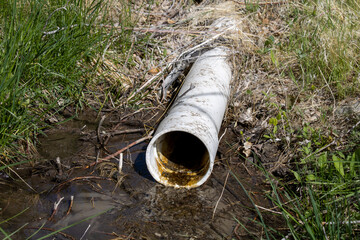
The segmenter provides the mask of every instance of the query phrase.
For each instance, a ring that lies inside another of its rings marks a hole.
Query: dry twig
[[[77,240],[75,238],[68,234],[61,232],[60,232],[57,230],[51,228],[41,227],[43,228],[31,227],[26,227],[26,229],[34,229],[48,231],[55,232],[65,237],[66,238],[73,240]]]
[[[235,28],[235,26],[230,26],[230,27],[208,39],[205,41],[187,50],[182,53],[177,57],[169,63],[160,71],[155,75],[144,83],[143,85],[130,95],[127,99],[127,101],[131,100],[134,96],[140,92],[146,87],[159,77],[164,74],[164,72],[177,62],[184,58],[185,60],[186,56],[189,56],[197,50],[213,41],[221,36],[230,30]],[[170,77],[166,79],[165,79],[163,83],[163,93],[165,89],[166,90],[169,85],[174,81],[174,77]],[[169,74],[169,76],[174,75],[174,76],[177,74],[171,73],[173,74]]]
[[[55,202],[54,205],[53,211],[51,215],[48,220],[51,221],[52,221],[57,212],[59,206],[61,202],[64,198],[65,197],[61,197],[58,201],[59,202]]]
[[[75,177],[57,185],[55,188],[60,188],[64,185],[74,181],[88,179],[106,180],[112,180],[112,179],[107,177],[93,176],[82,176],[80,177]]]
[[[69,215],[73,205],[74,197],[75,196],[71,196],[70,204],[66,214],[66,216]]]
[[[60,176],[63,174],[62,169],[60,158],[61,157],[57,157],[56,159],[56,163],[58,168],[58,171]]]
[[[226,186],[230,171],[228,171],[223,187],[221,194],[218,200],[217,201],[213,211],[212,220],[214,219],[215,213],[218,205],[223,195],[225,189],[225,185]]]
[[[152,138],[152,132],[154,131],[151,131],[148,136],[146,136],[135,141],[123,148],[112,154],[107,156],[108,157],[102,158],[101,159],[95,158],[98,160],[85,167],[88,168],[89,168],[97,164],[108,160],[118,155],[128,149],[144,141]]]
[[[148,136],[146,136],[137,140],[125,147],[112,154],[107,156],[108,157],[103,158],[97,162],[99,163],[103,161],[108,160],[118,155],[128,149],[144,141],[152,138],[152,136],[150,135]],[[90,167],[95,165],[97,163],[92,163],[91,165],[90,163]]]

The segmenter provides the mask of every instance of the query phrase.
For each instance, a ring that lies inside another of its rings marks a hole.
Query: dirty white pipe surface
[[[149,171],[156,181],[168,186],[192,188],[199,186],[205,182],[209,177],[212,171],[219,142],[218,136],[222,120],[226,109],[230,91],[231,68],[227,60],[228,50],[223,48],[216,48],[203,54],[193,65],[189,73],[184,81],[184,83],[167,115],[159,125],[146,151],[146,161]]]

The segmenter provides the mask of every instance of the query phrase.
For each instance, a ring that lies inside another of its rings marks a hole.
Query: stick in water
[[[64,198],[65,197],[61,197],[58,201],[59,202],[55,202],[54,205],[53,211],[52,214],[48,220],[51,221],[53,219],[57,212],[59,206],[61,202]]]

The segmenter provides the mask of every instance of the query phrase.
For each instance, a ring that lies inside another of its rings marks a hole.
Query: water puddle
[[[266,209],[274,207],[264,196],[263,191],[269,187],[258,174],[251,174],[244,168],[239,159],[235,161],[229,154],[224,153],[221,160],[217,159],[211,178],[201,187],[189,190],[165,187],[155,182],[147,170],[145,162],[145,152],[148,142],[143,142],[124,152],[122,172],[118,172],[118,162],[114,159],[87,168],[96,158],[108,155],[105,151],[112,153],[124,147],[143,136],[144,132],[117,135],[110,137],[104,149],[99,153],[99,146],[96,136],[96,125],[85,127],[82,121],[61,126],[48,132],[46,137],[42,138],[39,152],[42,159],[35,167],[23,170],[29,174],[26,180],[38,193],[34,193],[20,183],[16,185],[2,177],[0,181],[0,222],[26,209],[22,214],[1,225],[9,234],[20,227],[24,227],[11,239],[37,239],[62,228],[61,233],[57,233],[50,239],[234,239],[245,239],[260,237],[261,229],[254,221],[258,220],[253,206],[235,178],[229,172],[230,168],[236,174],[255,202]],[[273,226],[283,225],[277,215],[264,211],[263,216]],[[62,167],[62,174],[60,174],[55,159],[60,156]],[[54,203],[63,198],[55,214],[53,214]],[[119,129],[135,128],[120,124]],[[238,222],[244,225],[248,230],[243,229]],[[221,147],[226,149],[225,142]]]

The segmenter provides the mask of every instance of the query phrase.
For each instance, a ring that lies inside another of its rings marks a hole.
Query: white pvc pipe
[[[230,92],[231,69],[227,59],[227,50],[223,48],[216,48],[203,54],[193,65],[183,84],[174,103],[168,112],[166,117],[160,123],[146,151],[146,161],[149,171],[156,181],[168,186],[190,188],[199,186],[205,182],[209,177],[212,171],[219,142],[218,137],[221,124],[226,108]]]

